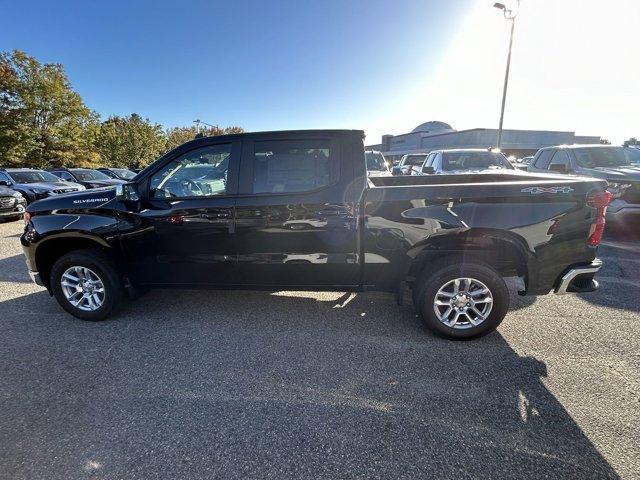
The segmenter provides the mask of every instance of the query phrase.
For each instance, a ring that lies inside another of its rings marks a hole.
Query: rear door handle
[[[231,218],[231,214],[227,212],[222,212],[222,213],[202,214],[201,216],[202,218],[211,219],[226,219]]]

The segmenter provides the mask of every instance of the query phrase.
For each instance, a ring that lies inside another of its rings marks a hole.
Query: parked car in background
[[[490,171],[482,174],[427,176],[380,176],[367,178],[362,132],[349,129],[250,133],[199,138],[170,151],[145,169],[131,182],[115,188],[85,191],[28,205],[21,240],[32,280],[48,289],[66,311],[84,320],[102,320],[118,307],[126,292],[153,287],[187,287],[283,290],[394,291],[399,302],[407,286],[412,287],[414,303],[429,330],[448,338],[467,339],[484,335],[497,327],[509,309],[510,294],[503,277],[519,277],[519,292],[524,295],[594,291],[598,286],[593,277],[603,263],[595,258],[602,234],[601,221],[609,197],[604,180]],[[215,174],[210,190],[203,190],[202,174]]]
[[[526,156],[526,157],[515,159],[515,161],[511,162],[514,168],[518,169],[516,170],[528,171],[528,167],[530,163],[533,158],[533,156]]]
[[[423,164],[427,156],[426,152],[425,154],[407,154],[403,156],[398,164],[392,168],[392,175],[411,175],[414,170],[418,170]]]
[[[632,165],[636,166],[640,166],[640,147],[636,146],[633,146],[629,147],[625,147],[625,149],[626,155],[631,164]]]
[[[58,168],[49,170],[51,173],[64,180],[81,184],[87,188],[98,188],[123,184],[126,180],[112,178],[106,174],[95,169],[81,168]]]
[[[11,220],[21,219],[27,204],[26,200],[22,194],[5,186],[0,185],[0,221]]]
[[[607,217],[609,221],[620,223],[626,221],[628,217],[640,220],[640,166],[636,163],[640,152],[636,153],[633,149],[627,147],[598,144],[594,145],[573,145],[548,147],[538,150],[529,168],[529,172],[550,172],[571,175],[584,176],[608,180],[609,190],[613,195],[613,199],[607,209]]]
[[[111,178],[124,180],[127,181],[132,179],[137,174],[129,169],[123,168],[114,168],[102,167],[97,169],[99,171],[105,174]]]
[[[16,191],[21,193],[28,203],[54,195],[86,190],[83,185],[73,182],[64,181],[58,177],[50,173],[43,170],[23,168],[9,168],[0,170],[0,185],[7,186]]]
[[[503,171],[513,171],[515,169],[503,154],[499,152],[483,149],[449,149],[447,150],[437,150],[430,152],[421,167],[413,171],[412,175],[440,174],[465,174],[474,173]]]
[[[389,165],[384,156],[381,152],[372,150],[365,150],[366,167],[368,176],[386,176],[391,175],[391,171]]]

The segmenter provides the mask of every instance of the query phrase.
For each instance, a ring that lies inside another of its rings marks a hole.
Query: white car
[[[372,150],[366,150],[365,155],[367,175],[370,177],[391,176],[391,171],[389,165],[384,156],[381,152]]]

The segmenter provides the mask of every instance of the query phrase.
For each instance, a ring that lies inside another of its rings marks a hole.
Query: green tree
[[[123,167],[134,169],[143,168],[160,156],[166,150],[166,139],[161,125],[152,123],[138,114],[134,113],[127,117],[112,116],[101,124],[95,142],[96,147],[100,155],[103,165]]]
[[[70,165],[89,166],[93,165],[99,160],[93,146],[93,141],[98,125],[98,115],[86,107],[79,94],[72,89],[63,67],[59,64],[41,64],[34,58],[18,50],[11,52],[0,52],[0,163],[8,166],[15,165],[27,165],[39,167],[66,166]]]
[[[228,134],[243,133],[244,131],[241,127],[233,126],[221,128],[217,126],[200,129],[200,132],[196,126],[187,126],[183,127],[177,127],[171,128],[166,131],[166,151],[170,150],[189,141],[194,139],[198,133],[201,133],[204,136],[215,136]]]

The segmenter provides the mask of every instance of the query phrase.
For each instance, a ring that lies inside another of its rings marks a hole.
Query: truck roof
[[[544,147],[540,149],[559,148],[567,149],[590,148],[629,148],[620,145],[602,144],[573,144],[569,145],[559,145]]]
[[[499,151],[494,149],[482,148],[460,148],[456,149],[442,149],[432,150],[435,152],[441,152],[445,153],[454,152],[485,152],[502,153]]]
[[[196,138],[196,140],[203,138],[238,138],[254,136],[271,135],[306,135],[311,134],[316,135],[324,135],[331,134],[329,135],[344,134],[356,134],[364,137],[366,133],[362,130],[352,129],[308,129],[304,130],[285,130],[263,131],[236,133],[217,136],[205,136]]]

